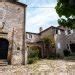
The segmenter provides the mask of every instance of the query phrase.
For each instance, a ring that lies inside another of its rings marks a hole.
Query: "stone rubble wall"
[[[3,25],[4,22],[4,27],[3,32],[7,32],[8,33],[7,38],[10,44],[9,47],[10,45],[10,49],[9,49],[11,52],[12,40],[12,34],[13,32],[14,33],[13,37],[13,46],[12,57],[12,61],[11,59],[13,65],[14,64],[21,64],[22,62],[22,53],[21,55],[22,48],[23,36],[23,32],[24,18],[24,7],[20,5],[15,4],[8,2],[0,2],[0,25]],[[17,47],[21,48],[19,49],[21,50],[17,50]],[[13,27],[14,28],[14,32],[13,31]]]

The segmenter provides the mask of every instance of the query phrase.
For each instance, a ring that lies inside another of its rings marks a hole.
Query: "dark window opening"
[[[56,28],[56,34],[58,34],[58,30]]]
[[[71,34],[71,30],[68,30],[68,34]]]
[[[32,34],[29,34],[29,38],[32,38]]]
[[[1,38],[0,39],[0,59],[7,59],[8,53],[8,48],[9,44],[8,40]]]

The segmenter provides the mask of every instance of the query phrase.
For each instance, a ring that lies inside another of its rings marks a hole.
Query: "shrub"
[[[32,58],[28,58],[28,64],[32,64],[34,61],[34,59]]]
[[[35,46],[31,47],[29,56],[27,57],[31,58],[38,57],[39,56],[39,52],[38,48],[32,48]]]
[[[37,46],[32,46],[30,49],[30,54],[28,56],[28,64],[32,64],[34,62],[39,59],[39,50]]]
[[[60,58],[61,57],[59,53],[57,53],[56,56],[56,58]]]
[[[40,58],[36,57],[33,57],[35,58],[28,58],[28,64],[31,64],[35,62]]]
[[[51,53],[46,57],[49,59],[55,59],[56,58],[56,54],[55,53]]]
[[[70,51],[66,50],[63,51],[64,55],[65,56],[69,56],[70,55]]]

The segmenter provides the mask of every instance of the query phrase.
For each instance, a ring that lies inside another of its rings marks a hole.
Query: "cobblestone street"
[[[38,61],[35,63],[31,65],[21,66],[22,65],[16,66],[0,66],[0,75],[75,75],[75,63],[74,59],[73,61],[59,60],[42,60]]]

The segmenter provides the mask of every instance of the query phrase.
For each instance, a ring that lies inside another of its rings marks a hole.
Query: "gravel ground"
[[[41,61],[37,61],[36,63],[30,65],[22,66],[21,65],[15,66],[11,66],[13,65],[10,66],[11,65],[6,66],[0,66],[0,75],[75,75],[75,60],[70,61],[69,59],[69,61],[63,60],[39,60]]]

